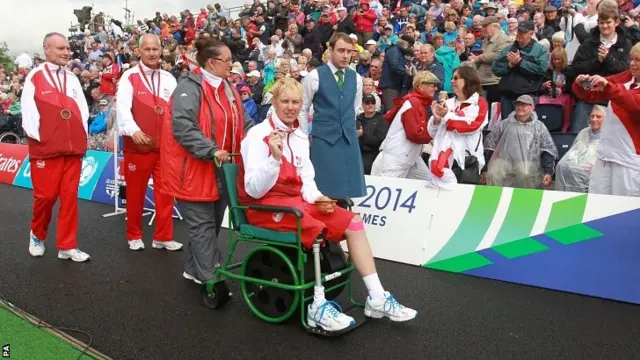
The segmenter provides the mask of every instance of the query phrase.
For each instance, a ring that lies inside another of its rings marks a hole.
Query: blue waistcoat
[[[313,107],[314,111],[311,129],[311,158],[316,174],[315,179],[319,189],[324,195],[333,198],[343,198],[360,197],[366,195],[362,158],[359,146],[355,118],[355,98],[363,94],[356,94],[357,88],[357,75],[352,69],[345,69],[344,81],[342,91],[338,86],[337,81],[328,65],[323,65],[316,69],[319,76],[319,87],[313,98]]]

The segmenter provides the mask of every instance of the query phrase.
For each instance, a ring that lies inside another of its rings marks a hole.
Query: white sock
[[[377,273],[362,277],[369,293],[369,296],[373,299],[379,299],[385,297],[385,292],[379,279]]]
[[[325,301],[325,297],[324,288],[323,286],[314,286],[314,300],[312,306],[312,308],[316,309],[320,307]]]

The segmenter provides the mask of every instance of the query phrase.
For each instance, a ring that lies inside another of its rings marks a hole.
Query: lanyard
[[[146,73],[142,65],[140,68],[140,72],[144,80],[152,91],[155,107],[155,111],[158,116],[164,113],[164,111],[161,105],[158,105],[158,99],[160,95],[161,73],[157,71],[158,76],[157,87],[156,89],[154,82],[154,76],[156,73],[155,69],[152,73],[151,78],[151,82],[147,77]]]
[[[60,68],[56,73],[56,77],[58,82],[53,78],[52,73],[46,63],[44,67],[53,84],[58,92],[58,96],[60,100],[60,104],[64,109],[66,102],[67,78],[66,70],[62,70],[63,72],[63,81],[61,81],[59,76]],[[61,89],[60,87],[61,84]]]
[[[161,77],[159,71],[158,73],[157,90],[156,88],[154,82],[153,84],[153,79],[156,72],[155,70],[153,71],[151,77],[151,81],[147,78],[146,73],[142,67],[140,68],[140,72],[143,78],[151,90],[152,90],[154,97],[159,97],[160,89],[160,85]]]

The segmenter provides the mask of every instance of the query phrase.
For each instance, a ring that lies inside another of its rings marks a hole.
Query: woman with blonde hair
[[[571,125],[571,115],[575,102],[572,96],[569,95],[565,87],[568,63],[567,54],[564,48],[560,47],[554,49],[550,55],[550,62],[549,67],[544,76],[541,88],[541,96],[538,97],[537,104],[555,104],[563,107],[563,113],[562,132],[568,131]]]
[[[283,206],[296,208],[305,214],[300,220],[302,228],[302,245],[306,248],[312,247],[318,237],[326,231],[326,240],[336,243],[346,239],[351,258],[364,281],[369,293],[365,307],[365,315],[374,318],[388,317],[393,321],[407,321],[414,318],[418,312],[401,305],[390,293],[384,290],[378,276],[362,220],[359,215],[340,207],[335,207],[333,202],[319,191],[314,179],[315,171],[310,158],[310,146],[307,134],[299,127],[298,118],[303,102],[303,89],[301,84],[289,76],[277,81],[273,88],[273,111],[266,120],[250,129],[241,144],[242,159],[239,173],[238,190],[239,201],[243,205],[257,204]],[[315,286],[313,302],[308,307],[307,321],[310,327],[320,327],[327,331],[340,331],[355,325],[354,319],[342,313],[334,303],[325,299],[323,286]],[[291,214],[247,210],[246,214],[248,222],[252,225],[277,231],[297,231],[297,218]]]
[[[380,152],[373,163],[371,171],[371,175],[377,176],[426,180],[431,178],[426,164],[421,157],[423,145],[429,143],[432,139],[427,130],[427,119],[431,116],[430,107],[434,99],[435,93],[440,82],[434,74],[428,71],[418,71],[413,78],[412,90],[402,98],[396,98],[393,108],[385,114],[384,118],[391,123],[386,137],[380,147]]]

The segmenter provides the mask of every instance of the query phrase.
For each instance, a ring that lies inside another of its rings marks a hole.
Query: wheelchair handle
[[[221,167],[221,165],[217,157],[214,154],[214,163],[216,167]],[[229,153],[227,154],[231,157],[237,156],[241,156],[241,154],[239,153]]]

